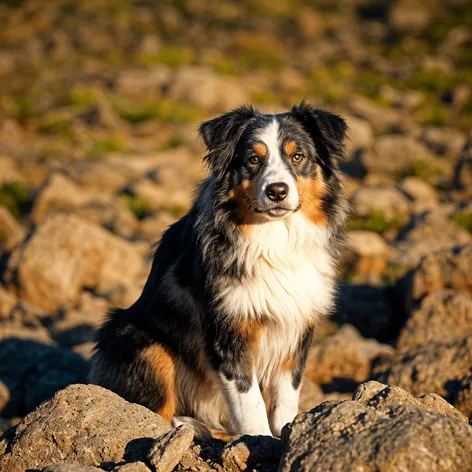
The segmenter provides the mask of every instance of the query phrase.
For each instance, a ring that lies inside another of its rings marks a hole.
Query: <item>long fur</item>
[[[212,174],[200,185],[191,211],[164,233],[154,258],[152,269],[141,296],[134,305],[125,310],[115,310],[98,333],[91,378],[93,382],[115,391],[129,400],[143,404],[175,423],[191,421],[215,432],[280,435],[280,428],[296,414],[302,374],[316,321],[331,311],[334,305],[336,265],[343,247],[346,206],[335,160],[342,158],[346,124],[340,117],[303,102],[286,114],[264,115],[248,105],[201,124],[200,133],[208,149],[205,160]],[[269,192],[269,187],[283,182],[290,195],[278,198]],[[267,414],[262,393],[270,406]]]

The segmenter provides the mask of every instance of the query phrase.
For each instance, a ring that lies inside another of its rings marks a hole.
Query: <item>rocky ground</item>
[[[349,470],[376,471],[472,471],[472,79],[472,11],[467,1],[285,0],[205,1],[201,0],[125,1],[5,1],[0,2],[0,423],[0,471],[46,470],[52,472],[105,470],[136,471]],[[338,310],[319,330],[309,357],[301,400],[301,413],[280,438],[235,437],[230,441],[195,442],[192,428],[171,429],[159,416],[98,387],[86,385],[94,331],[111,306],[129,306],[137,297],[148,273],[153,245],[162,231],[190,207],[193,185],[206,174],[200,163],[203,150],[194,132],[198,121],[250,100],[265,111],[283,110],[305,97],[345,117],[351,128],[347,160],[341,164],[351,205],[349,252],[341,268]]]

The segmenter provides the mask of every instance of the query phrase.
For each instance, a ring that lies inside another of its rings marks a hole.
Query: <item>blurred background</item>
[[[351,247],[340,271],[341,281],[339,309],[320,331],[309,361],[303,399],[305,409],[327,398],[348,396],[358,384],[370,377],[398,384],[415,394],[433,390],[472,415],[471,345],[472,307],[472,201],[472,8],[468,0],[261,0],[227,1],[201,0],[89,0],[75,1],[1,0],[0,7],[0,410],[4,429],[68,383],[85,382],[95,329],[110,306],[127,306],[135,301],[148,274],[152,245],[167,226],[184,214],[191,204],[193,186],[206,174],[200,162],[204,151],[195,131],[199,121],[249,101],[264,111],[284,111],[305,97],[347,119],[351,130],[346,161],[341,164],[353,212],[348,223]],[[421,384],[414,373],[419,369],[425,373]]]

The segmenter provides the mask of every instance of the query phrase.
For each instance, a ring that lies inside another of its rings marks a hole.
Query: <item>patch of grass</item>
[[[125,144],[123,140],[120,136],[113,135],[113,136],[104,137],[100,138],[95,138],[93,141],[92,147],[90,151],[90,155],[100,154],[104,154],[110,152],[123,152],[126,148]]]
[[[440,102],[434,101],[434,99],[428,99],[416,110],[413,116],[418,122],[424,124],[428,124],[438,126],[443,126],[449,121],[450,117],[450,110],[448,106]]]
[[[395,177],[397,181],[400,181],[406,177],[413,176],[421,178],[431,183],[435,181],[439,177],[444,176],[444,172],[438,165],[433,162],[422,159],[412,159],[404,168],[400,169],[395,173]]]
[[[359,217],[355,216],[348,219],[347,224],[347,228],[349,231],[356,230],[361,230],[372,231],[381,234],[385,233],[389,228],[399,228],[405,223],[403,219],[399,218],[387,218],[383,212],[379,211],[374,211],[366,217]]]
[[[241,69],[246,71],[266,69],[273,71],[280,70],[286,63],[286,59],[284,51],[280,43],[274,37],[257,34],[244,33],[237,36],[236,41],[239,51],[237,62]]]
[[[182,124],[192,123],[198,121],[203,118],[203,114],[201,110],[185,104],[172,101],[165,99],[140,104],[125,102],[116,103],[116,107],[121,117],[131,123],[135,124],[147,121],[153,119],[164,122],[170,122]]]
[[[122,194],[121,198],[126,204],[130,210],[136,217],[137,219],[141,220],[148,216],[152,212],[152,208],[148,201],[144,199],[139,197],[126,194]]]
[[[56,134],[60,135],[64,137],[72,137],[73,134],[72,129],[72,120],[68,114],[59,111],[48,114],[42,118],[39,127],[40,131],[49,134]]]
[[[181,218],[187,211],[189,209],[182,205],[175,204],[173,205],[169,205],[163,209],[176,218]]]
[[[175,136],[169,140],[161,146],[160,146],[158,150],[161,151],[169,150],[171,149],[175,149],[181,146],[185,143],[182,137],[176,136]]]
[[[472,212],[457,212],[452,215],[452,219],[458,224],[468,231],[470,233],[472,233]]]
[[[196,52],[193,48],[187,47],[181,48],[168,45],[164,45],[155,56],[155,61],[158,63],[162,63],[174,68],[190,64],[195,63],[197,56]]]
[[[14,181],[3,183],[0,187],[0,206],[3,206],[7,208],[14,217],[19,217],[25,214],[28,210],[30,206],[30,197],[29,192],[25,185],[20,182]]]
[[[16,119],[22,124],[26,123],[29,119],[38,115],[38,111],[36,106],[32,99],[25,97],[22,97],[14,99],[14,114]]]

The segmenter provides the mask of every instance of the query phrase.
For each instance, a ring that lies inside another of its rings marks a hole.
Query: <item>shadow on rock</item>
[[[71,384],[78,383],[85,383],[89,370],[89,363],[80,356],[66,349],[40,343],[36,341],[10,337],[0,341],[0,379],[6,386],[9,392],[9,400],[1,413],[3,417],[23,416],[35,408],[45,400],[49,398],[56,392]]]

